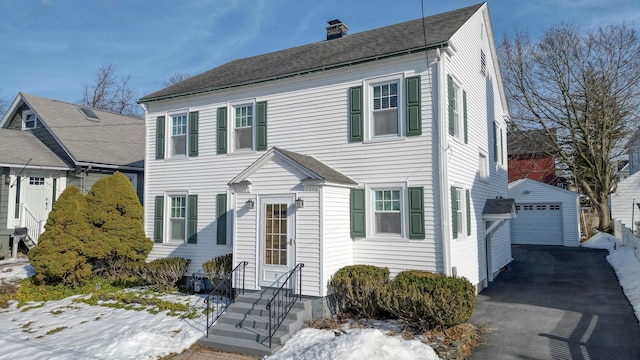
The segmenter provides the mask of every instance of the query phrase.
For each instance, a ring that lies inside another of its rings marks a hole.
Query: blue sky
[[[82,83],[90,83],[99,66],[106,63],[114,63],[123,75],[130,75],[130,85],[141,96],[160,89],[170,74],[179,72],[194,75],[234,59],[260,54],[324,40],[326,21],[338,18],[349,26],[349,33],[355,33],[421,17],[421,0],[382,1],[378,0],[217,0],[109,0],[0,0],[0,97],[12,101],[20,90],[35,95],[77,103],[82,98]],[[594,29],[601,25],[626,23],[637,27],[640,22],[640,3],[636,0],[488,0],[496,40],[500,42],[505,32],[512,32],[515,28],[528,30],[534,38],[549,26],[574,22],[586,29]],[[424,12],[426,16],[476,4],[479,0],[454,0],[444,1],[424,0]]]

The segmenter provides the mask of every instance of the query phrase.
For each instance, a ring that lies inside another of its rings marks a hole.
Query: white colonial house
[[[245,287],[256,290],[272,286],[298,264],[303,264],[302,294],[313,298],[329,295],[328,282],[337,270],[347,265],[366,264],[389,268],[392,276],[405,269],[425,270],[466,277],[481,290],[512,258],[509,220],[515,215],[515,204],[507,197],[506,124],[509,118],[487,4],[482,4],[347,36],[347,26],[336,20],[329,22],[327,40],[257,56],[235,60],[141,98],[146,108],[145,231],[155,242],[149,259],[178,256],[192,260],[189,272],[201,272],[201,264],[218,255],[233,253],[234,265],[247,260]]]

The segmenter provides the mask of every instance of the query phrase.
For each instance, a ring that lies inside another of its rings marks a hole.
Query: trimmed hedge
[[[405,271],[400,273],[385,287],[380,297],[379,306],[383,309],[407,324],[418,327],[423,330],[449,327],[464,323],[470,319],[473,309],[475,294],[475,290],[472,284],[465,278],[449,277],[445,275],[419,271]]]
[[[379,298],[382,290],[389,281],[389,270],[386,268],[380,268],[369,265],[356,265],[344,267],[337,271],[331,280],[329,285],[333,289],[335,296],[337,310],[341,312],[347,312],[367,318],[373,318],[380,313]]]
[[[157,259],[143,265],[140,265],[135,268],[136,275],[147,284],[148,284],[153,288],[160,291],[172,291],[177,289],[178,281],[180,281],[188,269],[191,260],[179,257],[171,257],[169,258],[165,258]]]
[[[217,281],[223,278],[232,271],[232,254],[227,254],[225,255],[221,255],[207,261],[202,264],[202,268],[204,272],[207,276],[211,283],[215,285]]]

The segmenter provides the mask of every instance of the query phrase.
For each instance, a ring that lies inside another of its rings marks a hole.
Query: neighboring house
[[[640,172],[637,172],[618,182],[615,193],[611,194],[610,199],[612,219],[621,221],[627,228],[635,230],[635,228],[640,221],[640,209],[637,205],[640,201]]]
[[[616,175],[619,181],[626,179],[630,174],[630,165],[628,160],[621,160],[617,162],[617,170]]]
[[[508,181],[511,182],[521,179],[527,178],[555,186],[558,185],[558,178],[556,175],[556,167],[555,160],[552,154],[553,147],[550,143],[550,139],[544,130],[527,130],[529,131],[509,132],[507,136],[508,148],[507,152],[508,158]]]
[[[511,239],[513,244],[554,245],[573,246],[579,246],[580,240],[580,213],[579,194],[540,182],[529,179],[521,179],[509,183],[508,195],[515,200],[518,213],[516,218],[512,221],[511,232]]]
[[[179,256],[191,259],[189,273],[201,271],[201,263],[221,254],[233,253],[234,265],[247,260],[245,287],[252,290],[270,286],[302,262],[302,295],[321,298],[329,294],[328,284],[335,271],[347,265],[366,264],[390,268],[392,276],[405,269],[425,270],[466,277],[481,290],[511,259],[509,221],[515,214],[514,200],[500,199],[507,196],[506,125],[509,117],[487,5],[483,4],[347,36],[345,24],[333,20],[327,28],[327,40],[267,54],[235,60],[139,99],[146,107],[145,230],[155,243],[148,259]]]
[[[97,179],[119,171],[130,178],[141,200],[143,195],[144,145],[144,120],[55,100],[19,93],[0,122],[0,237],[4,238],[14,233],[15,228],[27,227],[31,239],[36,242],[55,200],[67,186],[78,186],[85,195]]]

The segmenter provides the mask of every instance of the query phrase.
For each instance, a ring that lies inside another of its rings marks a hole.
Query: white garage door
[[[532,203],[528,204],[523,203],[516,205],[517,217],[512,220],[512,243],[517,244],[558,245],[563,245],[562,224],[562,216],[561,205],[558,203]]]

